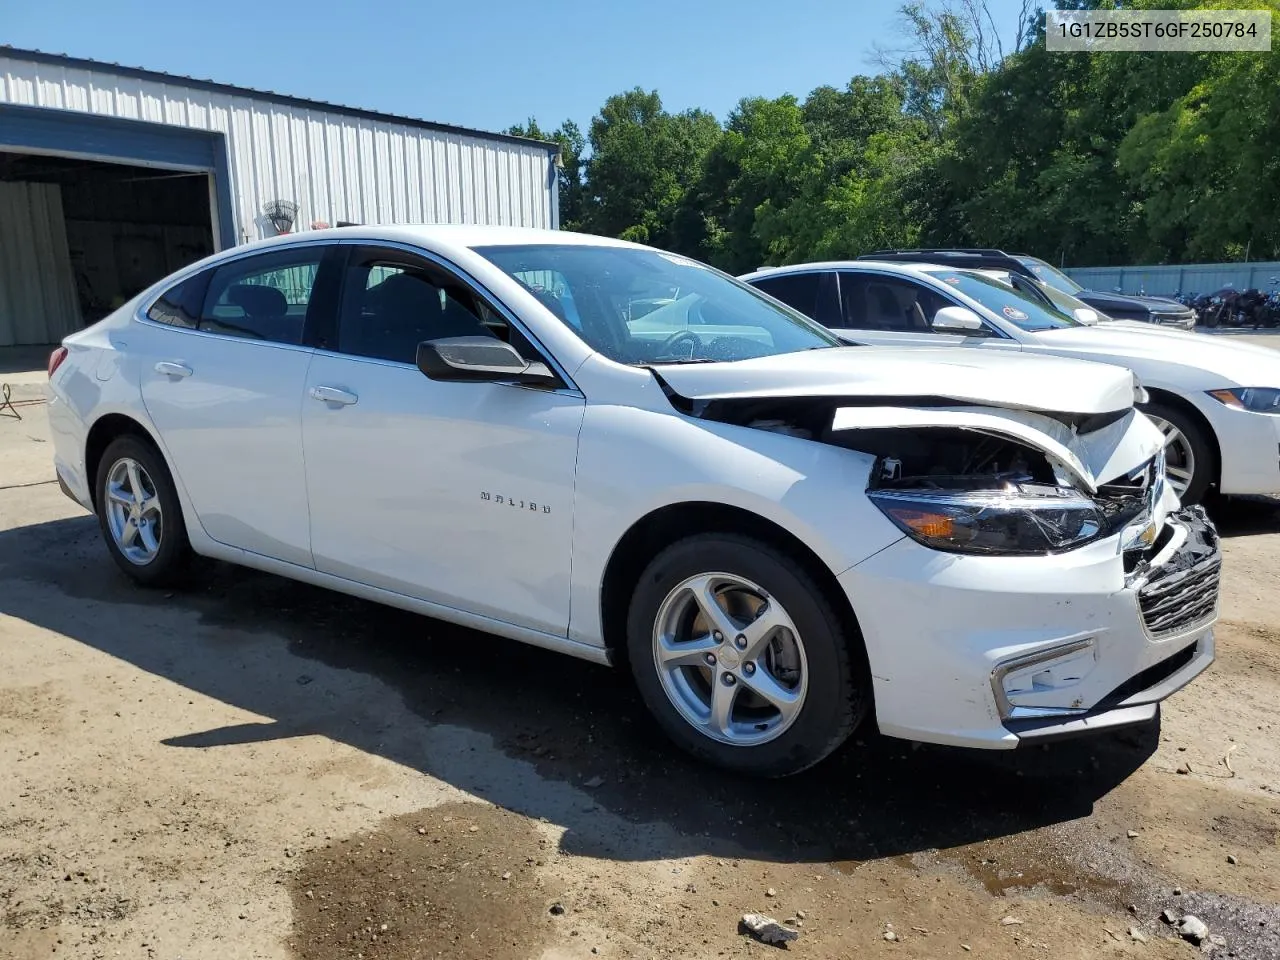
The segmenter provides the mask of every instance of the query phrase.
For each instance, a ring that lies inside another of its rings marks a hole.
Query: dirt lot
[[[61,495],[52,478],[43,406],[27,405],[22,420],[0,420],[0,957],[99,958],[609,958],[770,956],[736,931],[741,913],[762,910],[803,932],[789,952],[800,957],[1000,958],[1191,957],[1196,951],[1159,920],[1164,909],[1197,914],[1224,943],[1217,956],[1280,958],[1280,500],[1216,504],[1227,539],[1218,664],[1166,706],[1161,727],[1010,755],[977,754],[863,736],[817,770],[789,781],[758,784],[717,774],[681,758],[656,734],[628,686],[611,671],[250,571],[202,564],[191,589],[171,595],[132,588],[108,560],[93,519]]]

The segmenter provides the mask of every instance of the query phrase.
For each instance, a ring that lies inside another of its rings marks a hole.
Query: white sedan
[[[63,344],[49,359],[56,471],[66,493],[95,513],[117,566],[143,585],[174,581],[192,553],[239,563],[603,663],[625,663],[662,728],[685,749],[718,765],[761,775],[787,775],[821,760],[869,716],[889,735],[993,749],[1153,719],[1160,701],[1211,663],[1220,559],[1215,532],[1198,508],[1181,509],[1165,484],[1161,435],[1132,405],[1141,394],[1131,374],[1109,365],[1011,355],[845,348],[825,329],[740,282],[690,260],[632,244],[560,232],[445,226],[346,228],[233,248],[178,272]]]
[[[1184,503],[1198,503],[1212,486],[1224,494],[1280,494],[1280,351],[1206,335],[1131,321],[1081,319],[982,270],[968,270],[944,265],[892,263],[859,260],[765,268],[740,278],[823,323],[850,343],[908,346],[961,346],[1116,363],[1135,372],[1151,398],[1142,408],[1166,434],[1169,480]]]

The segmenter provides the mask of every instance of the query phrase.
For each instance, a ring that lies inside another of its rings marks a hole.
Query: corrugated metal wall
[[[1182,266],[1145,266],[1064,268],[1064,272],[1087,288],[1109,292],[1120,286],[1122,293],[1167,296],[1179,293],[1210,293],[1229,285],[1238,290],[1253,288],[1272,290],[1271,279],[1280,276],[1280,261],[1248,263],[1195,264]]]
[[[262,210],[267,200],[290,199],[300,206],[294,230],[306,230],[313,221],[379,223],[458,222],[545,227],[558,227],[553,154],[536,145],[443,131],[272,100],[268,95],[241,95],[184,83],[180,77],[162,80],[112,72],[109,66],[78,67],[8,55],[0,48],[0,102],[77,111],[223,132],[227,140],[237,236],[240,241],[275,235]]]

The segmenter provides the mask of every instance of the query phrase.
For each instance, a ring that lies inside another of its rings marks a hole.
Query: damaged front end
[[[976,408],[906,409],[855,407],[836,410],[833,419],[831,440],[877,456],[866,494],[899,529],[922,544],[941,551],[1005,556],[1054,554],[1120,534],[1122,551],[1153,542],[1177,499],[1166,485],[1162,437],[1146,418],[1132,409],[1104,415],[1076,416]]]
[[[1199,507],[1181,508],[1165,477],[1164,436],[1134,405],[1141,389],[1081,392],[1074,399],[1066,389],[986,391],[972,383],[948,396],[886,392],[883,380],[864,392],[749,395],[747,382],[734,389],[688,377],[683,395],[668,387],[667,397],[685,415],[858,451],[858,489],[904,536],[840,573],[840,581],[858,615],[872,670],[878,725],[888,735],[955,745],[1005,748],[1152,720],[1160,701],[1201,673],[1213,660],[1220,554],[1213,526]],[[1078,408],[1065,412],[1031,405],[1041,397]]]
[[[871,397],[841,398],[713,398],[691,401],[669,394],[690,415],[806,438],[875,456],[866,494],[904,534],[931,548],[948,552],[1010,556],[1053,554],[1122,533],[1122,549],[1151,546],[1177,499],[1165,482],[1162,434],[1135,408],[1079,414],[1000,408],[926,397],[894,398],[892,405]]]
[[[948,426],[911,429],[851,429],[836,435],[840,443],[877,456],[866,494],[899,529],[922,544],[941,551],[1008,556],[1052,554],[1120,533],[1133,523],[1150,526],[1163,477],[1162,455],[1158,452],[1117,482],[1088,490],[1078,474],[1065,468],[1062,459],[1027,441],[989,430]]]

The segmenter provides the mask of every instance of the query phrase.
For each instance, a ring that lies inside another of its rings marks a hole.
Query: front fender
[[[573,549],[570,639],[603,647],[600,595],[604,573],[617,545],[633,526],[658,509],[684,503],[714,503],[742,509],[784,528],[801,540],[836,576],[903,536],[864,495],[874,457],[856,451],[763,430],[632,407],[602,405],[587,407],[579,447]]]

